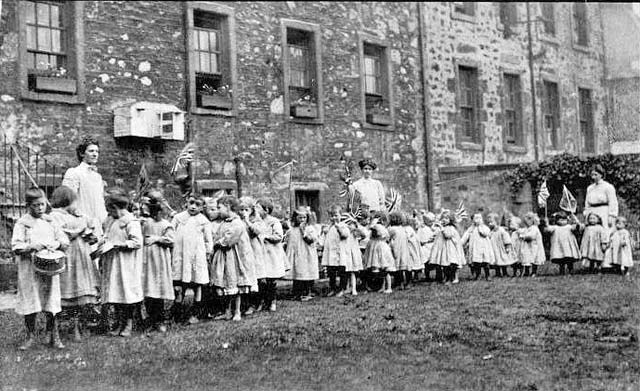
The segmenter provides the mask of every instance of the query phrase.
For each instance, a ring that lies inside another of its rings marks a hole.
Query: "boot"
[[[19,350],[25,351],[31,348],[35,343],[35,326],[36,318],[37,314],[30,314],[25,316],[25,323],[27,334],[27,338],[19,348]]]
[[[119,334],[122,337],[130,337],[132,333],[133,327],[133,316],[135,305],[129,304],[124,308],[124,316],[123,325],[121,330]]]
[[[114,317],[114,322],[112,326],[111,324],[111,329],[107,332],[111,336],[118,336],[122,327],[123,327],[123,312],[122,305],[120,304],[115,304],[114,307],[114,311],[113,313]]]
[[[55,315],[51,314],[48,314],[48,318],[49,323],[48,327],[50,328],[50,343],[51,347],[58,349],[64,349],[65,347],[62,342],[59,333],[59,329],[57,320]]]

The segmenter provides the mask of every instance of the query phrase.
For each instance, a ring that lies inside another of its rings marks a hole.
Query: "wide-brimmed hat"
[[[359,162],[358,164],[361,170],[365,168],[364,167],[368,166],[372,168],[373,170],[377,169],[377,166],[373,160],[369,159],[364,159],[360,161]]]

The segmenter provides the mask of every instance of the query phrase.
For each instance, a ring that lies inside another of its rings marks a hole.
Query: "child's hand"
[[[159,237],[155,235],[149,235],[144,238],[144,242],[146,246],[152,245],[158,242]]]
[[[35,244],[31,244],[28,249],[29,251],[33,251],[35,252],[40,251],[46,248],[46,247],[44,244],[40,243],[33,243]]]

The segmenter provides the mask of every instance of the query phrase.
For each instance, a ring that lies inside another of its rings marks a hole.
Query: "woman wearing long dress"
[[[586,218],[591,213],[598,215],[602,221],[603,226],[609,231],[614,227],[615,220],[618,215],[618,202],[615,187],[603,179],[604,169],[599,165],[595,165],[591,172],[591,177],[594,183],[588,186],[585,199],[585,207],[583,213]]]

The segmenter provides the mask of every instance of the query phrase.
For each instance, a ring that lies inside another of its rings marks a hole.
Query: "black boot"
[[[56,316],[51,313],[47,313],[47,328],[50,333],[50,343],[51,347],[58,349],[64,349],[65,347],[62,342],[59,333],[59,325]]]
[[[24,351],[30,349],[34,345],[36,340],[35,337],[35,325],[36,321],[37,313],[33,313],[25,316],[25,323],[26,331],[27,335],[25,340],[22,345],[18,349]]]

